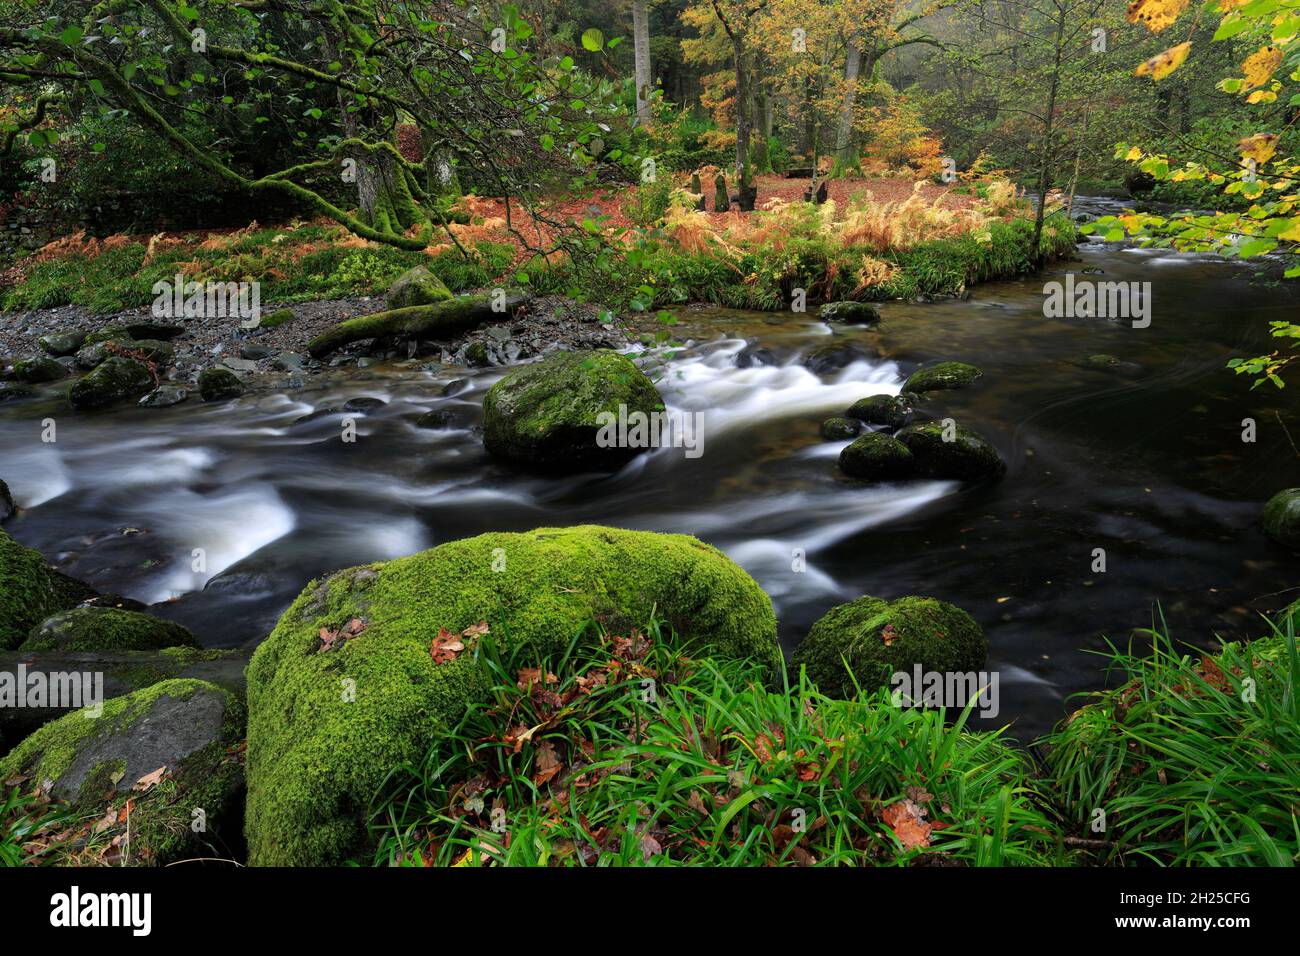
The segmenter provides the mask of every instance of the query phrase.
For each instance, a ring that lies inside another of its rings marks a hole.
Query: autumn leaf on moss
[[[1239,140],[1238,146],[1243,158],[1255,160],[1256,164],[1262,164],[1271,159],[1276,150],[1278,139],[1277,134],[1264,134],[1260,133]]]
[[[1248,57],[1241,65],[1248,88],[1254,88],[1262,85],[1268,81],[1281,64],[1283,57],[1283,50],[1277,46],[1270,45],[1263,47]]]
[[[1127,18],[1130,23],[1141,23],[1155,33],[1161,32],[1177,20],[1189,5],[1190,0],[1132,0],[1127,9]]]
[[[1154,81],[1162,80],[1180,67],[1187,58],[1190,50],[1191,42],[1184,42],[1161,52],[1153,56],[1136,68],[1134,76],[1141,76],[1150,75]]]

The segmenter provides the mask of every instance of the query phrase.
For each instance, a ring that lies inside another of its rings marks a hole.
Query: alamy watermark
[[[62,672],[28,671],[27,665],[19,663],[14,672],[0,671],[0,708],[38,708],[85,709],[84,717],[97,718],[103,714],[103,672]]]
[[[895,707],[941,707],[949,709],[960,709],[975,700],[974,709],[981,717],[996,718],[1000,711],[999,676],[997,672],[972,671],[960,672],[926,671],[919,663],[914,665],[912,671],[897,671],[890,677],[891,701]]]
[[[1132,328],[1145,328],[1151,325],[1151,309],[1152,295],[1150,282],[1095,281],[1090,279],[1077,279],[1073,273],[1067,273],[1064,282],[1052,281],[1043,286],[1044,299],[1043,316],[1050,318],[1113,318],[1132,319]]]
[[[155,297],[152,308],[153,315],[158,318],[214,318],[235,317],[246,320],[260,318],[260,282],[204,282],[186,279],[182,274],[177,274],[173,280],[160,280],[153,285],[151,292]]]
[[[682,447],[687,458],[699,458],[703,453],[703,412],[658,411],[651,413],[629,410],[625,404],[619,404],[617,413],[606,411],[597,414],[596,422],[599,427],[596,439],[597,447],[639,448]]]

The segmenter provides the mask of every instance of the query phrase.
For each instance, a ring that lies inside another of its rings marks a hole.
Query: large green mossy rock
[[[89,606],[70,609],[48,617],[32,630],[19,649],[27,651],[76,651],[143,650],[185,646],[200,647],[199,641],[188,629],[179,624],[134,611],[115,608]]]
[[[577,471],[593,469],[615,469],[646,449],[612,444],[601,447],[602,414],[618,417],[622,405],[625,415],[652,415],[664,406],[652,381],[626,355],[606,349],[588,352],[557,352],[539,362],[515,368],[490,388],[484,399],[484,443],[489,453],[500,460],[522,466],[551,471]]]
[[[1278,492],[1266,504],[1261,515],[1261,524],[1266,534],[1276,542],[1290,548],[1300,548],[1300,488],[1289,488]]]
[[[457,633],[485,619],[498,646],[521,649],[521,661],[539,661],[557,652],[596,616],[614,631],[645,624],[653,614],[670,623],[702,653],[759,660],[776,670],[780,659],[772,603],[754,581],[720,551],[689,536],[580,526],[480,535],[389,562],[345,570],[307,587],[256,651],[248,669],[249,725],[247,831],[251,863],[266,865],[317,865],[368,857],[365,810],[391,770],[404,762],[417,762],[489,687],[489,677],[471,652],[440,665],[431,658],[430,644],[443,627]],[[355,618],[364,629],[325,652],[321,635],[348,629]]]
[[[206,402],[221,401],[239,397],[245,390],[242,381],[231,371],[224,368],[207,368],[202,371],[198,378],[198,386],[201,398]]]
[[[960,388],[971,384],[982,377],[982,371],[977,367],[964,363],[953,361],[945,361],[932,366],[919,369],[911,374],[902,387],[903,392],[920,393],[930,391]]]
[[[122,862],[138,865],[164,864],[191,856],[230,855],[226,845],[237,836],[243,773],[238,751],[243,735],[246,710],[236,694],[200,680],[169,680],[103,703],[99,717],[86,710],[69,713],[31,734],[0,761],[0,780],[26,777],[25,787],[40,789],[88,816],[105,817],[107,808],[119,809],[131,798],[129,842]],[[136,782],[162,768],[167,768],[161,781],[133,794]]]
[[[119,356],[113,356],[105,359],[90,372],[69,386],[67,396],[70,403],[77,409],[93,409],[136,398],[151,390],[155,384],[154,377],[145,365],[135,360]]]
[[[452,299],[453,295],[444,283],[423,266],[417,266],[404,273],[395,280],[387,292],[386,300],[389,309],[428,305]]]
[[[877,394],[861,399],[853,404],[846,412],[847,417],[859,420],[869,424],[879,425],[894,430],[904,427],[911,419],[913,414],[912,403],[906,395]]]
[[[994,481],[1005,473],[1006,467],[995,447],[980,435],[952,421],[933,421],[914,424],[899,431],[895,437],[911,450],[918,476],[968,482]]]
[[[806,637],[793,654],[792,666],[806,666],[809,678],[828,696],[847,698],[855,696],[854,678],[866,694],[888,685],[894,672],[910,672],[918,663],[923,670],[942,673],[979,671],[986,660],[987,642],[979,625],[963,610],[933,598],[905,597],[892,601],[867,596],[832,609],[815,623]]]
[[[66,367],[48,356],[20,361],[14,364],[11,375],[16,381],[27,384],[37,384],[54,381],[67,377],[68,371]]]
[[[25,639],[33,627],[52,614],[72,607],[94,592],[47,566],[41,554],[19,544],[5,532],[0,531],[0,650],[16,647]]]

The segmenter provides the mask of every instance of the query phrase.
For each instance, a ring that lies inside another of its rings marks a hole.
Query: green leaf
[[[601,50],[604,45],[604,36],[602,31],[596,28],[590,28],[583,33],[581,37],[582,46],[587,50],[593,52],[597,52]]]
[[[63,30],[59,35],[59,40],[66,45],[74,45],[80,41],[84,35],[84,31],[78,25],[70,25]]]

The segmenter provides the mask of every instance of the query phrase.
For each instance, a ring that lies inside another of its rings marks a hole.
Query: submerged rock
[[[897,439],[881,432],[870,432],[859,437],[841,451],[839,462],[840,469],[847,475],[860,479],[886,481],[911,477],[915,471],[913,456],[908,447]]]
[[[904,383],[901,391],[919,393],[929,391],[960,388],[971,384],[983,376],[980,368],[961,362],[948,361],[916,370]]]
[[[1266,504],[1262,512],[1261,521],[1264,532],[1276,542],[1290,548],[1300,548],[1300,488],[1290,488],[1277,492]]]
[[[200,680],[168,680],[105,702],[99,719],[87,719],[84,712],[69,713],[31,734],[0,762],[0,780],[23,775],[57,800],[69,802],[79,815],[103,819],[109,806],[116,820],[119,807],[130,798],[130,837],[121,864],[161,865],[197,855],[230,856],[224,841],[237,841],[240,816],[238,799],[243,776],[237,749],[243,735],[245,710],[236,695]],[[202,810],[203,829],[192,827],[195,809]],[[99,833],[107,845],[111,833]],[[148,782],[160,770],[156,783]]]
[[[118,356],[112,356],[105,359],[91,372],[68,387],[68,400],[77,409],[94,409],[134,398],[151,390],[154,385],[154,377],[146,366],[135,360]]]
[[[863,325],[877,325],[881,318],[879,311],[876,306],[870,303],[846,300],[827,303],[822,306],[819,311],[819,317],[824,321]]]
[[[30,396],[34,394],[32,389],[23,385],[7,382],[0,382],[0,402]]]
[[[0,479],[0,522],[6,520],[17,512],[17,508],[7,483]]]
[[[862,428],[861,422],[853,418],[833,417],[822,422],[820,429],[821,437],[828,441],[835,441],[853,438],[861,432]]]
[[[1078,362],[1079,366],[1099,371],[1106,371],[1132,375],[1142,372],[1143,368],[1139,364],[1122,360],[1112,355],[1106,354],[1098,354],[1085,357]]]
[[[219,367],[205,369],[199,374],[198,383],[200,395],[204,402],[220,401],[239,397],[244,391],[244,385],[234,373],[228,369]]]
[[[394,766],[422,759],[436,740],[459,720],[469,704],[483,699],[493,679],[477,655],[463,652],[442,663],[431,658],[430,643],[443,627],[456,635],[486,619],[493,642],[504,649],[527,648],[526,660],[540,662],[559,652],[596,615],[616,634],[648,621],[652,612],[691,637],[700,654],[762,661],[776,671],[780,656],[771,601],[747,574],[717,549],[688,536],[581,526],[539,529],[523,534],[491,533],[449,543],[409,557],[340,572],[304,590],[256,652],[248,668],[249,725],[247,830],[250,862],[256,865],[328,865],[369,852],[366,807]],[[352,627],[357,632],[326,651],[321,635]],[[350,681],[356,699],[341,704],[340,695]]]
[[[815,374],[823,374],[841,369],[854,362],[872,357],[870,352],[857,342],[840,340],[817,346],[807,353],[802,363],[807,369]]]
[[[897,433],[897,438],[907,446],[914,458],[918,476],[970,482],[998,479],[1005,473],[1005,465],[994,446],[980,435],[953,422],[923,422],[908,426]]]
[[[778,359],[770,349],[756,343],[749,343],[735,355],[735,365],[740,368],[746,368],[758,366],[773,366],[778,364]]]
[[[137,404],[143,407],[167,407],[178,404],[186,400],[188,393],[186,389],[173,385],[161,385],[142,397]]]
[[[810,679],[828,696],[851,699],[855,694],[854,679],[866,694],[889,685],[892,674],[911,671],[918,663],[924,671],[945,673],[978,671],[984,666],[988,646],[981,628],[965,611],[945,602],[927,597],[908,596],[892,601],[867,596],[833,608],[813,625],[807,637],[795,650],[791,662],[794,667],[805,666]]]
[[[641,447],[602,446],[599,439],[605,420],[602,415],[649,416],[662,408],[662,401],[652,381],[624,354],[606,350],[588,352],[560,352],[510,371],[488,391],[484,399],[484,442],[488,452],[500,460],[527,467],[553,471],[578,471],[594,469],[615,469],[646,449]]]
[[[845,413],[848,417],[860,420],[868,424],[884,426],[892,430],[900,429],[911,420],[913,413],[912,404],[905,395],[894,395],[880,394],[866,397],[854,403]]]
[[[19,649],[27,651],[75,651],[142,650],[179,646],[200,647],[197,638],[186,628],[173,622],[130,610],[91,606],[74,608],[50,616],[32,630]]]

